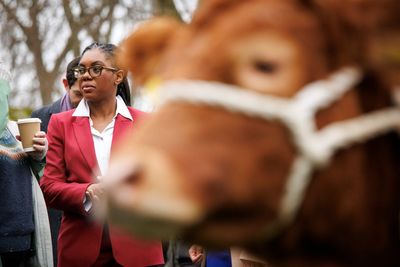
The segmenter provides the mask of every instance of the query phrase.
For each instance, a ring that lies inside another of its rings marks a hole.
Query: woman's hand
[[[48,148],[48,142],[46,137],[46,133],[42,131],[38,131],[34,136],[33,141],[33,148],[35,150],[31,152],[27,152],[27,154],[36,160],[42,160],[46,155]]]
[[[203,259],[204,252],[203,251],[203,247],[202,247],[198,245],[192,245],[189,249],[189,255],[192,262],[197,263],[201,262]]]
[[[87,187],[86,192],[87,197],[89,197],[91,201],[92,201],[94,205],[98,204],[102,198],[104,191],[103,185],[100,183],[95,183],[97,184],[92,184]]]
[[[92,184],[87,187],[86,192],[86,197],[90,203],[90,208],[86,211],[92,216],[99,221],[101,221],[105,219],[106,210],[106,202],[104,198],[104,194],[105,192],[104,187],[102,183],[95,183],[97,184]]]

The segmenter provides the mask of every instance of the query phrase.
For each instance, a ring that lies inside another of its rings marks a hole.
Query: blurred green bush
[[[9,110],[9,119],[15,121],[22,118],[28,118],[30,117],[32,112],[32,108],[28,107],[22,108],[16,108],[10,107]]]

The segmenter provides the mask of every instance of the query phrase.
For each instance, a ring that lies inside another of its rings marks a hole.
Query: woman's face
[[[99,72],[99,69],[101,74],[96,77],[92,77],[87,70],[78,80],[78,84],[84,98],[89,102],[100,102],[106,100],[115,98],[117,86],[122,80],[120,73],[122,71],[115,71],[108,69],[95,68],[95,72]],[[97,48],[86,51],[80,61],[79,66],[87,69],[91,67],[102,67],[116,69],[112,66],[112,62],[101,49]]]

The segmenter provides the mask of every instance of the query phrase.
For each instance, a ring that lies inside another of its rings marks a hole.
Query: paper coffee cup
[[[40,126],[41,120],[38,118],[28,118],[24,119],[19,119],[17,122],[18,127],[23,148],[25,152],[29,152],[34,151],[33,146],[33,138],[35,134],[39,131],[40,131]]]

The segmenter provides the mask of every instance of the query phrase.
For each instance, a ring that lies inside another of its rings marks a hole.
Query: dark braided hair
[[[114,58],[115,52],[117,48],[118,47],[113,44],[107,43],[107,44],[95,42],[88,46],[84,49],[81,56],[82,56],[88,51],[97,48],[103,51],[108,59],[109,59],[113,62],[114,62]],[[118,84],[117,89],[117,94],[115,95],[119,95],[123,100],[127,106],[131,106],[131,97],[130,88],[128,80],[126,76],[125,75],[122,81],[122,82]]]

